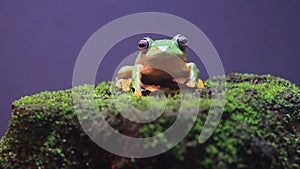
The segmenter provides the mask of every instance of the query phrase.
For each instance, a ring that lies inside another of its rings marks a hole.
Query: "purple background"
[[[0,137],[6,131],[11,111],[11,102],[25,95],[30,95],[41,91],[65,89],[71,87],[73,67],[79,52],[84,43],[94,32],[107,23],[122,16],[138,12],[153,11],[173,14],[188,20],[200,28],[212,42],[217,50],[224,65],[226,73],[235,72],[245,72],[262,74],[269,73],[286,78],[299,85],[300,83],[299,75],[300,33],[300,1],[295,0],[287,1],[226,1],[217,3],[208,1],[186,1],[179,3],[157,0],[147,1],[116,1],[102,2],[98,1],[52,0],[47,1],[33,0],[20,1],[12,0],[0,0],[0,75],[1,79],[0,88],[0,111],[1,115],[0,122]],[[121,42],[108,53],[106,61],[97,80],[110,80],[115,65],[124,57],[136,49],[136,43],[142,36],[135,36]],[[204,69],[203,79],[207,78]]]

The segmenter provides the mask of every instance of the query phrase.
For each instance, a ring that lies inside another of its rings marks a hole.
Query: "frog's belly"
[[[173,81],[173,79],[182,78],[187,78],[189,77],[189,73],[188,69],[180,70],[177,69],[171,72],[172,71],[168,71],[168,72],[158,69],[149,67],[146,67],[141,70],[142,78],[143,79],[141,79],[144,84],[150,84],[161,85],[167,83],[172,83]]]

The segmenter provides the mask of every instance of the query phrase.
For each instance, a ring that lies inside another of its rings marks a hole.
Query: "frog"
[[[141,39],[138,43],[138,55],[133,66],[126,65],[120,68],[117,73],[116,78],[116,84],[118,88],[125,92],[129,92],[133,87],[134,91],[133,95],[138,97],[143,95],[143,91],[147,91],[154,92],[163,88],[167,88],[176,85],[182,85],[188,88],[205,88],[205,83],[198,77],[199,73],[199,70],[197,66],[194,62],[187,62],[188,54],[187,56],[188,41],[186,37],[180,34],[178,34],[170,39],[165,39],[153,40],[148,36]]]

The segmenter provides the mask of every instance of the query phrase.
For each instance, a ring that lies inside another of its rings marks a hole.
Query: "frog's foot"
[[[143,96],[142,95],[142,94],[141,90],[136,90],[133,95],[137,97]]]
[[[189,80],[186,84],[187,87],[191,88],[195,88],[196,86],[196,82],[192,80]]]
[[[122,89],[122,91],[126,92],[130,91],[130,89],[131,81],[133,80],[129,79],[119,79],[117,82],[117,87]]]
[[[200,89],[204,88],[206,84],[205,85],[205,81],[204,83],[201,79],[198,79],[197,86],[197,88],[201,88]]]
[[[195,88],[196,87],[200,89],[204,88],[206,84],[205,82],[204,82],[200,79],[199,78],[196,82],[191,80],[190,79],[186,85],[187,87],[191,88]]]

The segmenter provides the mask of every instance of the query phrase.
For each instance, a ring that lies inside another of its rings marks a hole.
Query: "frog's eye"
[[[181,35],[179,35],[176,40],[176,41],[178,45],[181,50],[185,50],[186,49],[188,45],[188,41],[186,37]]]
[[[140,40],[138,44],[138,47],[141,51],[143,49],[147,49],[149,47],[149,43],[147,39],[145,38],[141,40]]]

